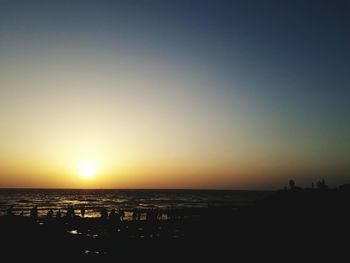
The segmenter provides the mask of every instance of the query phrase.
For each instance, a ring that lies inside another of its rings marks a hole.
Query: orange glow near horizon
[[[285,98],[275,99],[270,107],[260,100],[259,94],[245,89],[245,83],[224,77],[196,60],[190,61],[175,56],[170,58],[130,46],[113,45],[100,49],[77,34],[76,45],[72,45],[69,38],[62,46],[48,45],[39,49],[32,49],[21,39],[14,43],[25,43],[19,54],[10,50],[1,53],[0,66],[0,187],[59,188],[193,188],[238,189],[269,188],[283,185],[291,176],[303,178],[307,181],[318,180],[321,175],[337,173],[339,182],[350,170],[348,148],[342,142],[346,139],[332,141],[336,138],[345,138],[346,129],[335,130],[342,125],[323,122],[321,113],[313,118],[305,117],[298,119],[300,107],[294,116],[290,110],[279,116],[279,110]],[[77,167],[83,159],[91,162]],[[240,74],[232,72],[233,77]]]

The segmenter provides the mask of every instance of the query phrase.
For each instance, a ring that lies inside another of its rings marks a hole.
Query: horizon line
[[[129,191],[136,190],[162,190],[183,191],[274,191],[279,189],[236,189],[214,188],[65,188],[41,187],[37,188],[33,187],[0,187],[0,190],[131,190]]]

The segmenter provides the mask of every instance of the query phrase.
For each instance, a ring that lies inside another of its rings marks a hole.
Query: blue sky
[[[350,123],[349,119],[350,79],[350,3],[346,1],[156,1],[149,0],[129,1],[0,1],[0,48],[1,120],[5,145],[0,156],[3,172],[17,174],[24,173],[12,168],[19,153],[26,159],[34,151],[30,141],[42,140],[43,144],[61,139],[68,145],[75,141],[73,134],[83,134],[87,141],[108,140],[126,156],[125,167],[134,161],[147,170],[143,165],[154,167],[157,161],[169,165],[159,170],[165,173],[172,169],[183,174],[181,187],[194,186],[203,171],[207,172],[206,182],[198,187],[272,187],[294,175],[306,184],[322,176],[337,184],[346,180],[349,170]],[[55,146],[43,146],[42,152],[49,153],[55,151]],[[149,159],[141,157],[152,148],[155,155]],[[108,142],[101,149],[102,155],[109,155]],[[67,125],[63,133],[50,136]],[[131,137],[130,128],[140,131]],[[191,162],[197,168],[188,172]],[[116,133],[105,134],[106,130],[120,131]],[[144,150],[136,150],[135,141]],[[123,123],[122,128],[114,123]],[[170,155],[162,160],[165,153]]]

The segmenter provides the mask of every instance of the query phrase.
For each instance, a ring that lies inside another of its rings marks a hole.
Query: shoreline
[[[24,251],[28,257],[35,258],[39,255],[45,255],[49,256],[56,253],[59,247],[58,257],[79,259],[84,258],[119,259],[117,258],[151,259],[155,256],[168,257],[182,257],[198,259],[204,259],[208,256],[226,257],[232,254],[250,256],[249,251],[275,253],[279,252],[288,253],[292,250],[295,256],[302,257],[306,253],[315,256],[315,251],[330,252],[339,254],[346,244],[342,241],[350,235],[350,192],[347,188],[343,189],[304,189],[297,188],[289,190],[281,190],[249,206],[233,209],[229,207],[211,207],[201,209],[196,217],[180,216],[173,220],[158,220],[154,217],[147,220],[125,221],[113,221],[109,219],[93,218],[41,218],[34,220],[28,217],[10,216],[0,216],[0,230],[5,241],[4,251],[15,255],[19,251]]]

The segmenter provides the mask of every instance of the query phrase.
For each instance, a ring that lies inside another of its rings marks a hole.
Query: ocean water
[[[38,205],[39,216],[44,216],[50,208],[56,211],[60,208],[64,214],[68,205],[72,205],[76,210],[76,214],[80,216],[80,210],[83,206],[86,210],[85,217],[98,217],[102,208],[113,209],[122,209],[126,211],[126,220],[130,219],[131,215],[130,211],[135,208],[143,209],[158,208],[162,209],[183,208],[204,208],[210,206],[229,206],[234,208],[248,205],[255,201],[262,199],[270,193],[269,191],[206,190],[74,190],[52,189],[0,189],[0,215],[5,214],[7,209],[10,205],[14,205],[14,213],[18,214],[23,210],[26,217],[33,206]]]

